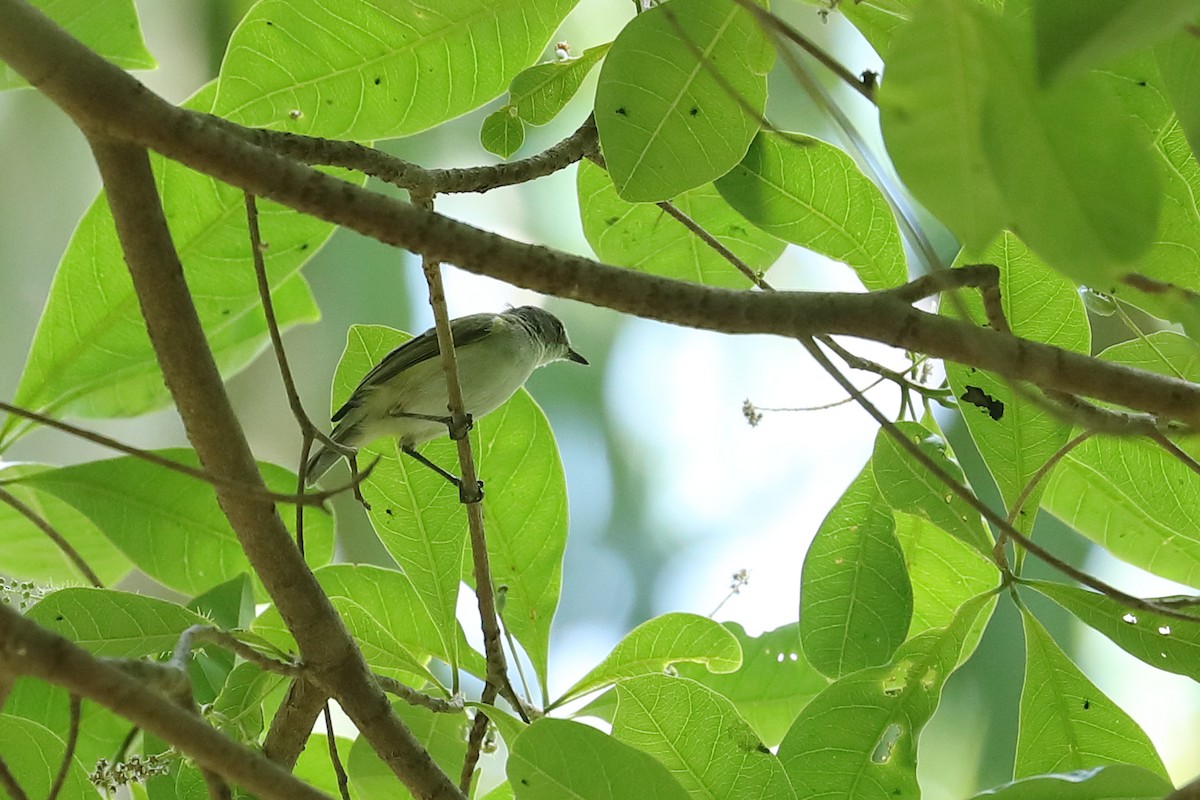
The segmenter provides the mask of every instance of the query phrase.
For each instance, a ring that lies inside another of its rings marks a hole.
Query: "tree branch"
[[[0,0],[0,57],[71,115],[81,128],[144,145],[218,179],[376,239],[522,287],[683,326],[732,333],[766,333],[794,337],[839,334],[873,340],[989,370],[1011,380],[1028,381],[1044,388],[1098,399],[1200,426],[1200,385],[1099,360],[916,310],[889,292],[862,294],[779,292],[751,293],[712,288],[621,269],[547,248],[521,243],[359,188],[249,144],[202,115],[171,106],[120,69],[97,56],[21,0]]]
[[[115,224],[156,356],[189,438],[205,469],[254,488],[264,484],[231,406],[192,301],[166,222],[146,150],[93,135],[90,140],[104,183]],[[315,681],[332,694],[391,770],[420,798],[461,798],[458,791],[391,709],[341,620],[304,561],[271,501],[217,486],[217,498],[251,564],[289,628]]]

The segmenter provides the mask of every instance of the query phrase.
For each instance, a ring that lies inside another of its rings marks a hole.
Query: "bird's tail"
[[[320,478],[341,458],[342,454],[323,444],[308,460],[306,472],[306,485],[311,486]],[[331,438],[338,443],[346,443],[351,437],[354,426],[345,426],[339,425],[332,433]]]

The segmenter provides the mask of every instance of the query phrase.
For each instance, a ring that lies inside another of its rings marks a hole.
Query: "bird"
[[[415,451],[415,447],[449,433],[448,393],[434,327],[393,349],[365,375],[344,405],[333,416],[332,441],[356,451],[383,437],[394,437],[401,450],[461,487],[459,480]],[[536,306],[523,306],[496,313],[481,313],[455,318],[450,323],[465,411],[472,421],[494,411],[522,387],[535,369],[562,359],[585,365],[589,362],[572,348],[563,325],[555,315]],[[325,444],[307,461],[306,484],[314,484],[343,454]]]

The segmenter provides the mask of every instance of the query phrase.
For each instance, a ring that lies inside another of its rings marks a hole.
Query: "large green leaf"
[[[669,613],[644,622],[624,637],[599,664],[570,688],[553,705],[558,705],[626,678],[663,671],[669,665],[680,662],[702,663],[713,673],[729,673],[737,670],[742,662],[742,653],[737,639],[719,624],[707,618],[685,613]]]
[[[193,625],[207,623],[203,617],[179,605],[155,598],[107,589],[72,588],[57,591],[45,597],[27,613],[30,619],[68,639],[98,656],[131,659],[173,651],[183,630]]]
[[[828,685],[828,681],[808,663],[800,648],[799,623],[792,623],[754,637],[749,636],[738,623],[728,622],[723,625],[731,632],[740,644],[743,656],[742,664],[736,671],[728,673],[709,672],[702,664],[681,663],[675,667],[681,676],[697,681],[727,698],[768,747],[777,746],[801,709],[818,693]]]
[[[1093,437],[1070,452],[1056,467],[1043,498],[1044,507],[1119,558],[1154,573],[1189,585],[1200,586],[1200,534],[1195,525],[1195,509],[1200,506],[1200,476],[1159,446],[1143,438]],[[1178,334],[1160,331],[1142,340],[1121,343],[1101,353],[1104,359],[1193,381],[1200,379],[1200,363],[1192,341]],[[1196,459],[1200,450],[1188,436],[1178,437],[1177,444]]]
[[[839,149],[811,136],[761,131],[740,163],[714,184],[726,201],[756,226],[780,238],[848,264],[869,291],[897,286],[908,280],[904,254],[894,215],[879,189],[860,172],[850,157]]]
[[[800,613],[801,640],[808,662],[825,675],[834,678],[868,667],[887,662],[905,638],[911,621],[912,591],[900,546],[897,541],[891,509],[880,494],[870,465],[866,466],[824,519],[806,554],[802,574]]]
[[[535,61],[577,0],[440,0],[433,8],[415,4],[387,4],[358,0],[334,4],[317,0],[264,0],[254,5],[232,34],[220,74],[214,111],[239,123],[332,138],[366,140],[404,136],[425,130],[469,111],[500,95],[521,70]]]
[[[66,747],[64,737],[66,728],[57,733],[43,726],[40,722],[6,713],[0,713],[0,731],[4,732],[3,760],[10,779],[23,789],[26,798],[46,798],[59,770]],[[69,764],[65,781],[58,796],[75,800],[86,800],[100,797],[96,788],[90,783],[87,772],[77,757]]]
[[[547,669],[549,630],[558,601],[567,526],[565,481],[555,442],[544,414],[523,389],[500,408],[475,423],[471,436],[478,471],[488,488],[483,502],[493,585],[507,587],[503,616],[506,626],[525,648],[544,687]],[[371,508],[370,519],[385,547],[406,572],[445,637],[455,628],[459,581],[474,582],[469,560],[465,558],[467,521],[454,486],[411,458],[398,454],[392,442],[380,440],[369,451],[383,458],[362,488]],[[334,408],[339,407],[369,368],[407,336],[382,326],[353,326],[333,383]],[[425,444],[420,451],[433,461],[457,473],[456,446],[445,438]]]
[[[1073,0],[1034,0],[1032,7],[1038,70],[1043,80],[1050,81],[1065,73],[1079,72],[1102,65],[1128,52],[1142,48],[1182,28],[1183,23],[1200,15],[1200,7],[1195,0],[1090,0],[1086,4]]]
[[[596,254],[606,262],[658,275],[731,288],[749,288],[751,280],[678,221],[655,204],[629,203],[619,197],[606,170],[584,161],[578,167],[577,188],[584,233]],[[780,239],[755,227],[729,205],[712,185],[703,185],[680,194],[671,202],[755,271],[764,271],[779,258],[786,246]]]
[[[1144,767],[1165,778],[1166,771],[1153,745],[1137,723],[1087,679],[1062,651],[1049,634],[1027,609],[1022,608],[1026,647],[1025,682],[1020,705],[1020,718],[1014,776],[1022,778],[1043,773],[1071,771],[1110,764],[1129,763]]]
[[[53,494],[14,481],[20,477],[55,469],[49,466],[25,463],[6,467],[0,475],[5,482],[4,489],[35,512],[65,538],[104,585],[114,584],[132,568],[132,564],[85,515]],[[83,577],[75,566],[49,537],[22,514],[7,504],[0,503],[0,560],[0,571],[15,578],[57,585],[79,582]]]
[[[882,131],[889,153],[901,178],[916,197],[969,248],[981,250],[993,239],[1005,222],[1006,212],[1004,202],[983,148],[982,118],[987,80],[987,62],[981,56],[988,33],[984,12],[973,4],[954,0],[927,0],[918,7],[910,23],[898,29],[887,58],[887,77],[878,94]]]
[[[779,762],[726,698],[691,680],[663,675],[646,675],[621,682],[617,687],[617,708],[613,723],[613,737],[636,747],[656,757],[692,796],[726,798],[759,797],[787,800],[796,797]]]
[[[1068,441],[1072,426],[1046,411],[1044,407],[1014,392],[1008,381],[970,366],[947,362],[946,373],[960,404],[962,416],[1001,493],[1006,508],[1011,509],[1031,478]],[[1014,335],[1083,353],[1090,350],[1090,329],[1083,304],[1071,282],[1049,269],[1014,235],[1006,232],[982,253],[960,254],[956,264],[989,263],[998,267],[1003,312]],[[963,310],[976,324],[987,324],[982,302],[977,291],[960,291],[957,298],[944,298],[940,310],[947,316],[960,317]],[[1031,492],[1014,523],[1019,530],[1030,532],[1045,485],[1044,481]]]
[[[1102,77],[1086,74],[1042,89],[1036,80],[1030,22],[1019,14],[1001,18],[974,3],[928,0],[897,35],[879,97],[883,130],[891,156],[908,187],[972,250],[982,250],[1003,226],[1013,230],[1051,265],[1078,281],[1107,291],[1113,289],[1121,270],[1136,261],[1153,242],[1160,202],[1160,174],[1147,142]]]
[[[133,70],[152,69],[156,67],[156,61],[146,48],[133,0],[107,0],[100,2],[93,0],[32,0],[32,4],[70,34],[96,53],[123,68]],[[0,61],[0,90],[29,85],[6,64]]]
[[[630,202],[661,201],[714,180],[740,161],[758,129],[766,97],[766,75],[774,59],[773,49],[753,14],[731,0],[673,0],[640,14],[625,26],[612,45],[601,71],[596,95],[595,116],[603,152],[618,195]]]
[[[60,263],[13,402],[35,410],[94,417],[133,416],[166,406],[170,399],[151,347],[105,197],[101,195],[84,215]],[[229,376],[247,364],[268,342],[251,257],[243,192],[152,154],[163,206],[200,320],[222,373]],[[263,252],[277,319],[282,329],[320,316],[299,268],[330,236],[334,226],[267,201],[260,201],[260,224],[267,249]],[[0,448],[10,444],[17,429],[28,430],[27,424],[10,417],[0,431]],[[206,111],[211,103],[211,83],[184,105]]]
[[[1143,610],[1132,610],[1117,601],[1095,592],[1051,582],[1030,580],[1023,582],[1053,600],[1080,620],[1106,636],[1124,650],[1154,667],[1200,680],[1200,619],[1190,622]]]
[[[563,797],[581,800],[617,800],[621,798],[636,798],[648,800],[686,800],[689,796],[663,764],[641,751],[586,725],[566,720],[543,718],[535,722],[513,742],[507,765],[509,782],[519,800],[558,800]]]
[[[1161,173],[1147,139],[1127,114],[1104,78],[1088,73],[1040,90],[1035,83],[1029,23],[1010,16],[1002,23],[987,15],[992,32],[983,58],[990,62],[982,120],[984,151],[1008,211],[1006,224],[1055,269],[1084,284],[1107,291],[1114,287],[1119,273],[1146,252],[1154,240],[1161,200]]]
[[[943,685],[960,660],[960,655],[981,611],[994,600],[987,594],[964,604],[949,626],[925,632],[901,645],[891,663],[861,670],[836,680],[803,709],[779,747],[779,756],[799,797],[847,800],[892,800],[898,797],[919,797],[916,775],[917,739],[938,705]]]
[[[39,490],[52,493],[84,513],[135,565],[166,586],[189,595],[196,595],[251,569],[248,561],[209,484],[134,457],[120,457],[36,473],[21,481]],[[328,562],[332,552],[333,524],[330,515],[311,507],[304,512],[306,559],[314,567]],[[260,461],[259,468],[268,487],[276,492],[293,493],[297,484],[294,472]],[[157,454],[193,467],[199,464],[191,450],[165,450]],[[289,531],[294,524],[295,514],[282,514]]]

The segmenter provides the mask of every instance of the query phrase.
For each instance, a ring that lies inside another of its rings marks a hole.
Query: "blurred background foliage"
[[[571,520],[562,599],[551,642],[551,695],[564,691],[635,624],[668,610],[710,613],[728,595],[732,574],[748,569],[749,583],[715,615],[757,633],[796,621],[802,557],[825,513],[869,457],[876,428],[852,405],[810,412],[768,412],[756,428],[747,423],[741,408],[745,398],[762,407],[818,406],[841,398],[794,343],[763,337],[726,337],[622,317],[610,311],[549,299],[592,368],[551,367],[535,374],[528,386],[554,425],[567,477]],[[30,90],[0,94],[0,335],[0,394],[12,396],[55,269],[72,229],[100,186],[85,140],[56,108]],[[349,232],[340,230],[304,269],[322,310],[322,321],[287,333],[285,341],[306,409],[320,423],[328,417],[331,379],[351,323],[381,323],[415,333],[432,323],[417,260]],[[921,739],[921,781],[928,798],[956,797],[1010,779],[1023,660],[1020,621],[1011,605],[1002,602],[975,657],[948,683],[940,712]],[[1045,602],[1038,615],[1095,682],[1148,730],[1176,780],[1200,772],[1200,690],[1187,678],[1152,670]],[[161,67],[138,77],[172,102],[180,102],[215,75],[229,34],[251,0],[144,0],[137,3],[147,41]],[[483,195],[442,198],[437,210],[510,237],[590,254],[578,220],[574,168],[534,183]],[[272,358],[261,357],[228,384],[257,458],[295,467],[300,444]],[[494,162],[479,144],[480,124],[502,99],[433,131],[383,145],[387,151],[432,168]],[[1118,564],[1043,514],[1037,537],[1061,556],[1142,595],[1171,594],[1173,585]],[[808,4],[784,1],[772,9],[857,71],[880,68],[878,59],[850,26]],[[768,115],[777,126],[840,143],[837,132],[780,65],[772,78]],[[576,52],[612,39],[634,10],[625,0],[583,0],[557,36]],[[791,247],[770,273],[774,285],[787,288],[861,290],[848,269]],[[452,316],[537,300],[532,294],[447,268],[447,292]],[[156,449],[185,443],[173,410],[129,420],[85,423],[133,445]],[[109,456],[94,445],[41,430],[6,452],[6,458],[66,464]],[[336,502],[340,559],[361,562],[387,558],[357,504],[343,497]],[[549,126],[530,128],[519,158],[564,139],[585,117],[596,73],[572,102]],[[951,425],[951,440],[973,486],[990,502],[996,494],[961,425]],[[829,78],[825,86],[875,145],[878,126],[868,105]],[[936,228],[930,232],[947,263],[954,257],[954,242]],[[896,354],[865,347],[862,354],[900,364]],[[872,396],[894,410],[897,398],[884,389]],[[1046,569],[1033,563],[1027,577],[1048,577]],[[1100,326],[1094,349],[1112,343]]]

